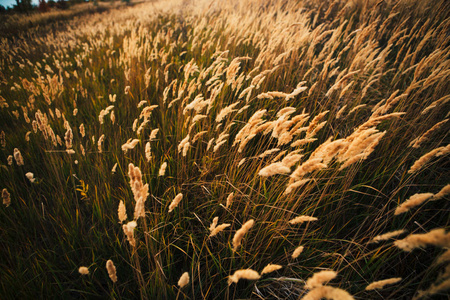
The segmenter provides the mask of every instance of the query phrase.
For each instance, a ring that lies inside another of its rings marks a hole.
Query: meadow
[[[18,29],[0,34],[0,187],[3,203],[0,208],[0,294],[2,299],[336,299],[445,299],[450,289],[450,142],[450,1],[440,0],[343,1],[291,0],[191,1],[171,0],[116,6],[87,14],[69,13],[18,18],[7,26]]]

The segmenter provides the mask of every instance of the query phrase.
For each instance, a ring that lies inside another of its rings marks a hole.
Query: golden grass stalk
[[[89,269],[87,267],[81,266],[78,270],[81,275],[88,275],[89,273]]]
[[[390,232],[376,236],[370,241],[373,243],[377,243],[381,241],[387,240],[402,234],[407,231],[403,229],[399,230],[398,230]]]
[[[97,143],[97,145],[99,153],[102,153],[102,144],[105,138],[105,136],[103,133],[98,140]]]
[[[298,258],[299,255],[303,252],[304,248],[303,246],[300,246],[298,247],[294,250],[292,254],[292,258],[294,259]]]
[[[181,288],[182,288],[188,284],[190,280],[189,274],[188,272],[184,272],[180,278],[179,278],[178,282],[178,286]]]
[[[305,176],[306,174],[319,170],[326,168],[327,166],[326,164],[322,163],[322,158],[313,158],[315,159],[310,159],[299,166],[296,169],[290,176],[293,180],[298,180]]]
[[[261,271],[260,275],[261,273],[261,275],[270,273],[278,270],[282,268],[282,266],[280,265],[273,264],[269,264]]]
[[[30,182],[33,183],[35,181],[34,174],[31,172],[27,172],[25,175]]]
[[[426,142],[435,131],[439,129],[442,125],[448,121],[448,119],[446,119],[442,121],[437,123],[431,128],[419,137],[413,140],[409,145],[410,147],[418,149],[422,143]]]
[[[373,282],[366,287],[365,290],[369,291],[367,290],[381,289],[385,286],[387,285],[394,284],[402,280],[402,278],[389,278],[391,279],[386,279]]]
[[[210,226],[210,230],[211,232],[216,228],[218,221],[219,217],[215,217],[213,220],[213,221]]]
[[[265,151],[261,154],[258,156],[261,158],[263,158],[267,156],[277,152],[281,150],[278,148],[272,148],[274,149],[270,149]]]
[[[109,276],[112,282],[117,282],[117,279],[116,268],[112,260],[108,260],[106,264],[106,268]]]
[[[412,195],[409,199],[404,202],[398,207],[396,209],[394,213],[394,215],[398,215],[406,212],[410,209],[419,205],[423,203],[432,197],[433,197],[433,193],[419,193]]]
[[[342,116],[347,106],[348,105],[344,105],[343,107],[339,109],[340,110],[336,113],[336,117],[334,118],[339,119],[342,117]]]
[[[219,123],[228,115],[234,111],[237,111],[234,109],[238,104],[239,106],[240,101],[236,101],[238,102],[233,103],[230,105],[222,109],[219,113],[216,118],[216,122]]]
[[[421,247],[428,245],[432,245],[440,247],[450,247],[450,233],[446,233],[443,228],[439,228],[431,230],[427,233],[421,234],[409,234],[405,239],[395,241],[394,245],[403,250],[409,252],[416,248]]]
[[[82,124],[79,126],[79,130],[82,137],[85,137],[85,129],[84,124]]]
[[[159,128],[155,128],[157,129],[153,129],[150,134],[150,141],[151,141],[155,140],[157,135],[159,131]]]
[[[302,299],[303,300],[319,300],[325,298],[325,299],[342,300],[354,300],[353,296],[346,291],[341,289],[328,286],[323,286],[316,288],[307,293]]]
[[[188,133],[187,136],[179,143],[178,147],[178,151],[179,153],[183,151],[184,152],[185,145],[189,143],[189,140],[190,136]]]
[[[302,186],[311,180],[312,179],[309,178],[300,180],[296,181],[292,182],[294,183],[289,184],[285,190],[284,194],[286,195],[290,193],[295,189]]]
[[[211,232],[209,236],[210,237],[212,237],[216,235],[221,232],[228,227],[232,225],[227,223],[226,223],[222,223],[224,224],[221,224],[215,227],[214,228]]]
[[[118,211],[118,216],[120,223],[122,223],[127,219],[126,208],[123,201],[121,200],[119,204]]]
[[[450,151],[450,143],[449,145],[436,148],[420,157],[411,167],[408,172],[410,174],[414,173],[418,171],[433,158],[436,157],[448,154]]]
[[[174,198],[169,206],[169,211],[168,211],[169,213],[173,211],[178,205],[182,199],[183,198],[183,194],[182,193],[178,193],[180,194],[177,194],[175,198]]]
[[[237,251],[238,248],[241,244],[244,236],[251,228],[254,224],[254,220],[252,219],[248,221],[238,230],[237,230],[233,238],[233,251]]]
[[[442,188],[438,193],[434,195],[432,200],[438,200],[443,198],[449,194],[450,194],[450,184],[448,184]]]
[[[256,280],[260,279],[261,276],[259,275],[257,271],[250,269],[242,269],[234,272],[234,274],[229,276],[228,279],[228,285],[231,285],[232,283],[236,283],[241,279],[252,280]]]
[[[313,289],[319,287],[335,278],[337,276],[337,272],[336,272],[332,270],[324,270],[313,274],[313,276],[307,279],[305,286],[305,288],[309,289]]]
[[[18,166],[20,166],[24,165],[23,157],[22,156],[20,151],[18,150],[20,149],[14,148],[14,153],[13,151],[14,158]]]
[[[299,216],[289,221],[289,223],[293,225],[296,224],[300,224],[306,222],[316,221],[319,220],[315,217],[308,216],[304,215],[300,216]]]
[[[136,221],[132,221],[122,225],[123,229],[123,230],[127,237],[127,239],[131,246],[136,247],[136,241],[134,237],[134,230],[137,226],[137,225]]]
[[[111,170],[111,174],[112,172],[113,174],[117,172],[116,171],[118,165],[116,162]]]
[[[263,168],[259,171],[258,175],[264,177],[269,177],[278,174],[287,174],[290,172],[290,168],[286,166],[281,162],[275,162]]]
[[[234,196],[234,192],[233,192],[229,194],[226,200],[226,208],[229,208],[231,205],[233,201]]]
[[[450,262],[450,249],[447,250],[439,256],[439,257],[436,262],[436,264],[447,263],[445,262]]]
[[[5,187],[2,191],[3,206],[4,204],[7,208],[11,203],[10,194]]]
[[[151,147],[150,142],[147,142],[145,148],[145,155],[147,162],[150,162],[151,158],[152,158],[151,153]]]
[[[166,171],[167,166],[167,162],[164,162],[160,167],[158,174],[158,176],[164,176]]]
[[[445,96],[444,96],[437,100],[432,103],[421,112],[422,115],[427,113],[434,108],[442,104],[444,104],[449,101],[450,101],[450,94],[449,94]]]
[[[138,144],[140,140],[138,139],[134,139],[130,138],[126,143],[121,146],[122,151],[125,153],[127,153],[127,151],[132,149]]]

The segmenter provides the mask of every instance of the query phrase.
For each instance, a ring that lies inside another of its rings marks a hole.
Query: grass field
[[[0,208],[0,299],[322,299],[446,299],[450,288],[450,160],[450,108],[450,2],[425,0],[359,1],[278,0],[188,1],[148,1],[130,6],[108,6],[104,10],[35,16],[12,19],[8,26],[17,30],[2,31],[0,43],[0,186],[3,204]]]

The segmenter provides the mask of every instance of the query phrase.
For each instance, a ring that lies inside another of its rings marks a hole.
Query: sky
[[[16,0],[0,0],[0,5],[4,6],[5,7],[9,7],[7,6],[11,7],[16,4]],[[38,5],[39,3],[39,1],[37,0],[32,0],[32,4],[34,5]]]

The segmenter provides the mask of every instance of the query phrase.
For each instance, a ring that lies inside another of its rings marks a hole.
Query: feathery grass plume
[[[111,170],[112,175],[113,174],[116,173],[117,165],[118,165],[116,162]]]
[[[79,130],[82,137],[85,137],[85,129],[84,124],[82,124],[79,126]]]
[[[244,158],[240,160],[238,164],[238,168],[239,167],[243,164],[244,164],[247,159],[248,158]]]
[[[197,135],[196,133],[192,140],[192,143],[194,143],[202,136],[208,132],[209,131],[200,131],[202,132],[198,132]]]
[[[70,155],[76,154],[74,153],[76,152],[72,149],[67,149],[66,152]]]
[[[147,142],[145,148],[145,155],[147,162],[150,162],[151,158],[152,158],[151,153],[151,151],[150,142]]]
[[[282,268],[282,266],[280,265],[273,264],[269,264],[261,271],[260,275],[261,273],[261,275],[273,272],[278,270]]]
[[[289,168],[296,164],[304,155],[298,154],[297,155],[297,150],[295,151],[290,153],[284,157],[282,161],[280,162],[284,165]]]
[[[234,196],[234,192],[230,193],[227,197],[226,202],[226,208],[229,208],[231,205],[233,201]]]
[[[1,131],[0,136],[0,144],[3,149],[5,149],[6,145],[6,136],[4,131]]]
[[[396,209],[394,213],[394,215],[398,215],[404,213],[408,211],[412,208],[417,206],[423,203],[434,196],[433,195],[432,193],[418,193],[413,195],[410,198],[404,202],[398,207]]]
[[[275,162],[265,167],[259,171],[258,175],[264,177],[269,177],[278,174],[286,174],[290,172],[290,168],[286,166],[281,162]]]
[[[140,140],[138,139],[134,139],[130,138],[126,143],[121,146],[122,151],[125,153],[127,153],[127,151],[132,149],[138,144]]]
[[[164,176],[166,171],[167,166],[167,162],[164,162],[160,167],[158,174],[158,176]]]
[[[290,176],[293,180],[297,180],[302,179],[306,174],[319,170],[321,170],[328,167],[327,166],[326,164],[322,163],[322,158],[315,158],[313,159],[309,159],[305,162],[297,167],[296,169]]]
[[[398,230],[394,231],[379,235],[375,237],[371,240],[371,243],[377,243],[381,241],[387,240],[400,235],[406,232],[406,230],[402,229],[400,230]]]
[[[181,153],[183,151],[184,152],[185,145],[189,143],[189,140],[190,136],[188,133],[187,136],[179,143],[178,148],[178,152]]]
[[[269,155],[277,152],[281,150],[278,148],[272,148],[274,149],[270,149],[265,151],[261,154],[258,156],[261,158],[263,158]]]
[[[439,256],[436,262],[436,264],[447,263],[445,262],[450,262],[450,249],[447,250]]]
[[[113,95],[109,94],[109,101],[113,103],[116,102],[116,94]]]
[[[169,206],[169,211],[168,211],[169,213],[173,211],[178,205],[182,199],[183,198],[183,194],[182,193],[178,193],[180,194],[177,194],[175,198],[174,198]]]
[[[448,154],[450,151],[450,143],[449,145],[436,148],[420,157],[418,160],[416,160],[409,170],[408,173],[410,174],[414,173],[418,171],[433,158],[436,157]]]
[[[25,175],[29,180],[32,184],[35,180],[34,175],[32,172],[27,172]]]
[[[302,186],[311,180],[312,179],[309,178],[300,180],[296,181],[292,182],[294,183],[289,184],[285,190],[284,194],[286,195],[290,193],[295,189]]]
[[[317,140],[316,138],[310,138],[306,139],[307,138],[303,139],[297,140],[290,144],[292,145],[289,146],[294,147],[299,147],[305,145],[309,143],[311,143]]]
[[[251,228],[254,224],[254,220],[252,219],[243,224],[243,226],[238,230],[237,230],[233,238],[233,251],[237,251],[238,248],[241,244],[244,236]]]
[[[305,288],[309,289],[313,289],[319,287],[335,278],[337,276],[337,272],[336,272],[332,270],[324,270],[313,274],[313,276],[307,279],[305,286]]]
[[[242,269],[234,272],[234,274],[229,276],[228,279],[228,285],[231,285],[232,283],[236,283],[241,279],[252,280],[256,280],[260,279],[261,276],[259,275],[257,271],[250,269]]]
[[[180,278],[179,277],[178,285],[181,289],[182,288],[188,284],[190,280],[189,274],[188,272],[184,272]]]
[[[299,216],[289,221],[289,223],[293,225],[296,224],[300,224],[306,222],[316,221],[319,220],[315,217],[308,216],[304,215],[300,216]]]
[[[336,117],[334,118],[339,119],[342,117],[342,116],[347,106],[347,104],[345,105],[341,108],[339,110],[336,114]]]
[[[105,138],[105,136],[103,133],[98,140],[97,145],[99,153],[102,153],[102,144]]]
[[[157,135],[159,131],[159,128],[155,128],[157,129],[153,129],[150,134],[150,141],[151,141],[155,140]]]
[[[237,111],[234,109],[238,104],[239,106],[240,101],[237,101],[237,102],[230,104],[232,105],[227,106],[220,111],[216,118],[216,122],[219,123],[228,115],[234,111]]]
[[[421,289],[417,294],[412,300],[422,299],[424,298],[426,299],[433,295],[435,295],[446,291],[450,289],[450,266],[447,266],[442,274],[439,276],[437,281],[440,281],[440,283],[434,283],[426,290],[422,291]]]
[[[381,289],[386,285],[394,284],[402,280],[402,278],[389,278],[391,279],[386,279],[373,282],[366,287],[365,290],[368,291],[368,290]]]
[[[135,229],[137,225],[136,221],[132,221],[122,225],[123,229],[124,232],[127,237],[128,242],[129,242],[132,247],[136,247],[136,241],[134,235],[134,229]]]
[[[296,248],[292,254],[292,258],[294,259],[298,258],[299,255],[303,252],[304,248],[303,246],[300,246]]]
[[[215,226],[213,230],[211,230],[211,232],[209,236],[210,238],[216,235],[221,232],[228,227],[232,225],[231,224],[225,223]]]
[[[108,260],[106,264],[106,268],[109,276],[111,280],[113,283],[117,282],[117,279],[116,268],[112,260]]]
[[[88,275],[89,273],[89,269],[87,267],[81,266],[78,270],[81,275]]]
[[[433,196],[432,200],[438,200],[444,197],[449,194],[450,194],[450,184],[448,184],[442,188],[438,193]]]
[[[432,103],[421,112],[422,116],[423,115],[427,113],[431,110],[439,105],[447,103],[449,100],[450,102],[450,94],[446,95],[437,100]]]
[[[13,163],[13,157],[14,156],[10,155],[7,157],[7,162],[9,166],[10,164],[10,167]]]
[[[4,204],[7,208],[11,203],[10,194],[5,187],[2,191],[3,206]]]
[[[149,194],[149,185],[147,184],[144,185],[142,179],[142,174],[139,168],[130,163],[128,167],[128,175],[130,179],[130,184],[134,197],[135,203],[136,201],[134,215],[135,221],[140,217],[145,217],[145,202]]]
[[[18,148],[14,148],[14,153],[13,151],[14,158],[18,166],[20,166],[24,165],[23,157],[22,157],[21,153]]]
[[[403,250],[409,252],[416,248],[421,247],[428,245],[432,245],[440,247],[450,247],[450,233],[446,233],[443,228],[439,228],[431,230],[427,233],[421,234],[409,234],[405,239],[395,241],[394,245]]]
[[[218,221],[219,217],[215,217],[213,220],[213,221],[210,226],[210,230],[211,232],[216,228]]]
[[[126,208],[123,201],[121,200],[119,204],[118,211],[118,217],[120,222],[118,223],[122,223],[127,219]]]
[[[320,286],[320,287],[313,289],[306,294],[302,299],[303,300],[319,300],[325,298],[325,299],[342,300],[354,300],[353,296],[346,291],[342,289],[332,287],[328,286]]]
[[[448,121],[448,119],[446,119],[442,121],[437,123],[423,134],[412,141],[411,142],[409,145],[410,147],[418,149],[422,143],[428,140],[433,133],[439,129],[442,125]]]

